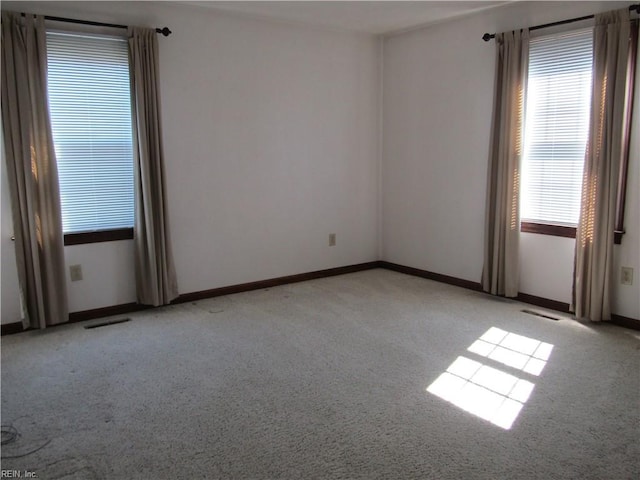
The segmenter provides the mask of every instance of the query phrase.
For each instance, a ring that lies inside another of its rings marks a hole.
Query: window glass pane
[[[64,233],[69,233],[133,227],[134,206],[131,108],[127,40],[122,38],[91,36],[52,32],[47,32],[48,90],[53,136],[58,165]]]
[[[580,203],[582,177],[590,111],[592,65],[592,29],[583,30],[533,39],[530,45],[530,57],[525,126],[525,150],[522,168],[521,195],[521,216],[523,221],[575,226],[578,222]]]

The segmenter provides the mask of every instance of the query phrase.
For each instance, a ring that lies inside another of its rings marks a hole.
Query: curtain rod
[[[129,27],[127,25],[113,24],[75,19],[59,17],[51,16],[44,16],[45,20],[86,25],[106,27],[123,29],[127,29]],[[161,33],[164,37],[169,36],[172,32],[167,26],[162,28],[155,28],[156,33]],[[20,15],[24,16],[27,14],[23,13]]]
[[[586,16],[564,20],[541,25],[530,27],[528,31],[532,31],[540,29],[567,24],[580,21],[594,18],[594,14]],[[494,38],[496,34],[485,33],[482,38],[486,42]],[[640,4],[636,4],[629,6],[629,11],[635,11],[640,13]]]

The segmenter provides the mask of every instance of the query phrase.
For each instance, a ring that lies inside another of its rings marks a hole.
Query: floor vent
[[[556,317],[546,314],[532,310],[527,309],[523,309],[522,312],[525,313],[552,320],[557,321],[561,320],[559,319],[561,318]]]
[[[106,326],[111,325],[122,323],[130,321],[130,318],[123,318],[125,319],[120,319],[110,320],[99,323],[95,323],[91,325],[87,325],[83,328],[88,329],[92,329]]]

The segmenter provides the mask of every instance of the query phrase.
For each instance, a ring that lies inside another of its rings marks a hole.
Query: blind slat
[[[47,32],[48,90],[53,137],[58,165],[63,227],[65,233],[133,227],[134,218],[133,156],[131,105],[127,43],[126,39],[51,32]]]

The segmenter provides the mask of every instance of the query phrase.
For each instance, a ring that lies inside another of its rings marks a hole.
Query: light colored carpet
[[[39,479],[567,479],[640,479],[640,334],[611,325],[586,325],[567,318],[556,322],[520,312],[526,305],[390,271],[378,269],[136,313],[130,322],[88,330],[77,324],[2,338],[2,423],[16,426],[21,436],[2,450],[2,468],[36,472]],[[448,402],[426,390],[461,356],[517,379],[534,386],[509,430],[468,412],[486,400],[477,388],[459,397]],[[466,350],[492,327],[554,346],[539,376]]]

